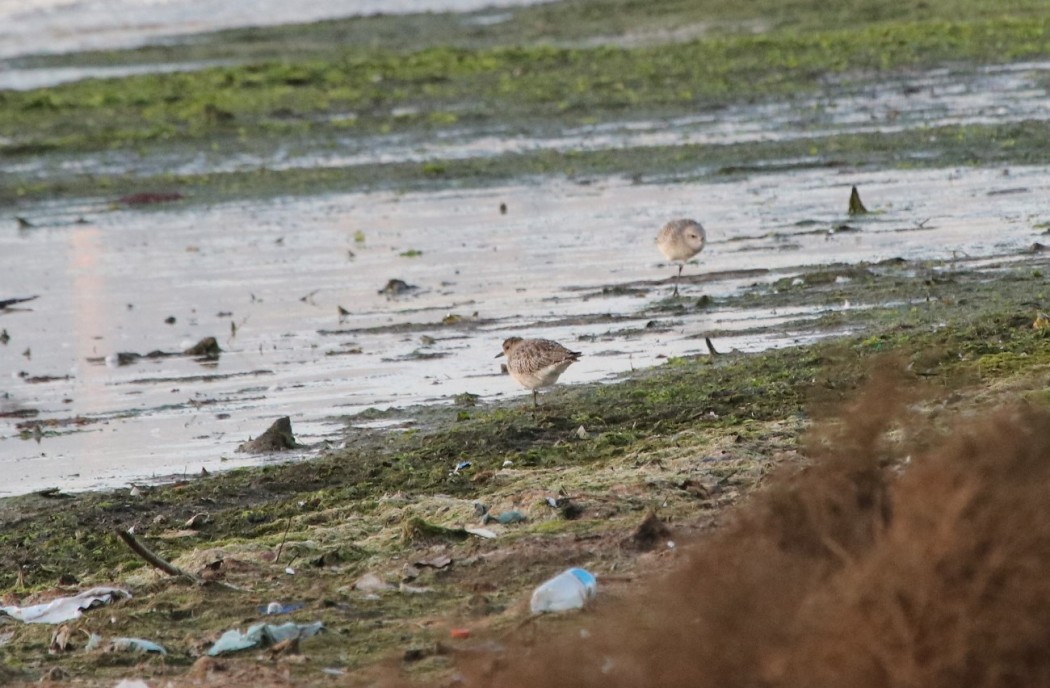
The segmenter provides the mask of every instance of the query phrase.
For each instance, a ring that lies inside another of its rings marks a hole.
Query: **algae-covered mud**
[[[566,565],[582,565],[600,576],[599,605],[616,605],[681,558],[679,550],[730,518],[729,510],[775,471],[800,466],[812,456],[799,439],[808,418],[825,415],[849,402],[872,370],[891,371],[923,401],[914,408],[929,426],[919,437],[934,443],[947,429],[1009,401],[1045,404],[1049,351],[1045,319],[1032,310],[1047,298],[1042,261],[1030,258],[933,269],[928,264],[835,268],[794,278],[784,287],[798,301],[905,291],[924,298],[882,308],[882,318],[859,336],[763,352],[673,359],[614,385],[571,385],[540,408],[482,404],[464,396],[453,408],[429,407],[426,424],[403,433],[355,428],[346,447],[322,452],[313,461],[234,471],[154,489],[119,490],[71,497],[53,492],[4,500],[0,580],[16,601],[47,599],[56,580],[88,585],[117,581],[133,590],[134,597],[88,613],[61,629],[37,623],[7,626],[4,670],[10,679],[31,681],[42,675],[75,677],[86,685],[104,685],[124,676],[181,686],[251,680],[269,685],[320,685],[340,676],[351,685],[369,685],[395,671],[416,684],[433,685],[451,681],[457,662],[498,658],[531,645],[533,633],[590,619],[587,615],[526,621],[529,589]],[[224,631],[270,620],[324,625],[325,632],[290,646],[201,659]],[[164,557],[209,584],[199,585],[152,572],[111,531],[130,527]],[[145,638],[166,648],[167,655],[151,657],[84,647],[93,632],[107,646],[118,637]],[[637,530],[649,510],[656,510],[666,525]],[[367,417],[396,423],[414,414],[389,413]],[[287,606],[291,615],[268,618],[266,608]]]
[[[1041,2],[976,0],[696,3],[567,2],[233,30],[123,50],[21,57],[3,63],[19,88],[0,90],[0,547],[1,605],[28,604],[89,586],[117,584],[133,595],[57,628],[0,622],[0,682],[72,678],[88,686],[141,677],[149,684],[372,685],[385,670],[422,685],[449,685],[460,661],[490,657],[577,617],[526,621],[529,590],[568,564],[599,574],[599,605],[614,604],[739,512],[751,493],[822,455],[803,438],[813,422],[848,405],[875,370],[894,370],[932,442],[954,423],[1005,403],[1047,404],[1050,317],[1046,284],[1050,145],[1046,123],[1050,34]],[[530,395],[499,369],[500,342],[510,335],[552,338],[583,354],[533,410]],[[270,602],[297,624],[323,623],[326,632],[273,648],[201,660],[224,631],[266,620]],[[694,217],[706,226],[709,245],[684,268],[681,299],[670,296],[676,266],[663,262],[653,242],[660,225],[675,217]],[[237,451],[281,417],[289,417],[298,447],[269,456]],[[194,581],[155,572],[114,530],[129,529]],[[139,655],[104,649],[129,636],[161,644],[167,654]],[[38,89],[73,67],[72,82]]]
[[[816,12],[801,28],[790,24],[755,33],[724,28],[686,42],[669,41],[638,47],[616,45],[552,46],[541,31],[518,41],[505,34],[497,44],[456,47],[420,40],[397,52],[346,40],[321,41],[340,50],[302,56],[281,43],[269,57],[253,54],[246,65],[236,51],[191,56],[176,48],[165,69],[220,64],[198,70],[80,81],[51,88],[4,92],[0,116],[0,151],[8,171],[0,199],[17,205],[31,199],[121,193],[125,187],[144,184],[189,185],[198,194],[243,195],[257,189],[335,190],[340,180],[357,185],[384,182],[400,187],[419,181],[449,180],[476,184],[487,177],[529,173],[575,173],[575,156],[598,147],[609,156],[625,145],[653,145],[623,132],[666,129],[686,137],[672,143],[782,143],[756,136],[753,124],[730,138],[688,136],[714,117],[721,123],[786,119],[791,129],[802,129],[809,145],[765,150],[763,157],[793,160],[835,150],[888,165],[919,164],[910,156],[886,156],[877,134],[955,125],[958,131],[934,131],[921,142],[897,140],[890,147],[901,152],[916,148],[949,164],[1003,160],[1042,162],[1045,126],[1018,135],[1024,122],[1040,122],[1046,109],[1022,106],[1009,92],[1021,92],[1029,103],[1046,98],[1040,63],[1050,51],[1046,15],[1023,3],[1009,14],[980,11],[961,17],[956,6],[938,4],[920,19],[888,10],[866,14],[860,1],[852,23],[833,22],[833,14]],[[319,166],[339,171],[319,184],[316,173],[272,176],[273,170]],[[657,170],[635,157],[600,170],[631,174]],[[552,149],[556,154],[538,158],[487,160],[493,153]],[[830,123],[852,120],[854,138],[838,141],[841,129],[821,127],[831,113]],[[994,110],[979,103],[984,92],[1005,94]],[[718,151],[704,151],[689,172],[701,171]],[[1014,76],[1003,65],[1033,62]],[[998,73],[986,80],[981,65],[997,65]],[[754,152],[731,150],[728,157],[754,157]],[[397,171],[386,168],[407,161],[414,163]],[[879,100],[872,112],[868,87]],[[714,168],[731,167],[734,161],[722,159]],[[456,165],[465,157],[476,161],[473,166]],[[988,132],[989,116],[1001,128]],[[580,169],[595,168],[586,155]],[[306,27],[304,42],[319,29]],[[785,117],[783,101],[796,109]],[[935,70],[950,68],[948,81]],[[1003,155],[1011,140],[1021,145]]]

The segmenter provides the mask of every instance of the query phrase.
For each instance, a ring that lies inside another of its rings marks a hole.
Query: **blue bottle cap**
[[[589,593],[593,594],[596,589],[597,580],[595,576],[586,570],[581,568],[572,568],[568,571],[587,588]]]

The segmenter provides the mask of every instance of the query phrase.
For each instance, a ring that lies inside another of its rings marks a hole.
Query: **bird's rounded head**
[[[496,358],[506,355],[509,355],[514,348],[520,344],[524,340],[520,337],[511,337],[504,340],[501,353],[497,354]]]

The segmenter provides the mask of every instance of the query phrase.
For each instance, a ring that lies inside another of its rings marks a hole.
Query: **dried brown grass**
[[[807,443],[812,465],[792,475],[782,475],[752,501],[732,526],[693,545],[676,569],[633,590],[629,602],[599,604],[569,624],[551,624],[527,642],[511,639],[501,652],[468,653],[458,660],[458,685],[515,688],[545,686],[659,687],[690,686],[864,686],[966,687],[1050,685],[1050,417],[1048,411],[1018,406],[964,424],[934,443],[928,430],[917,424],[895,380],[873,383],[861,399]]]

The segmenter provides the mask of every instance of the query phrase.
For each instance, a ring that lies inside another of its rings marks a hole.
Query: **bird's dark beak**
[[[504,352],[501,352],[494,357],[494,358],[498,358],[503,356],[505,355]]]

